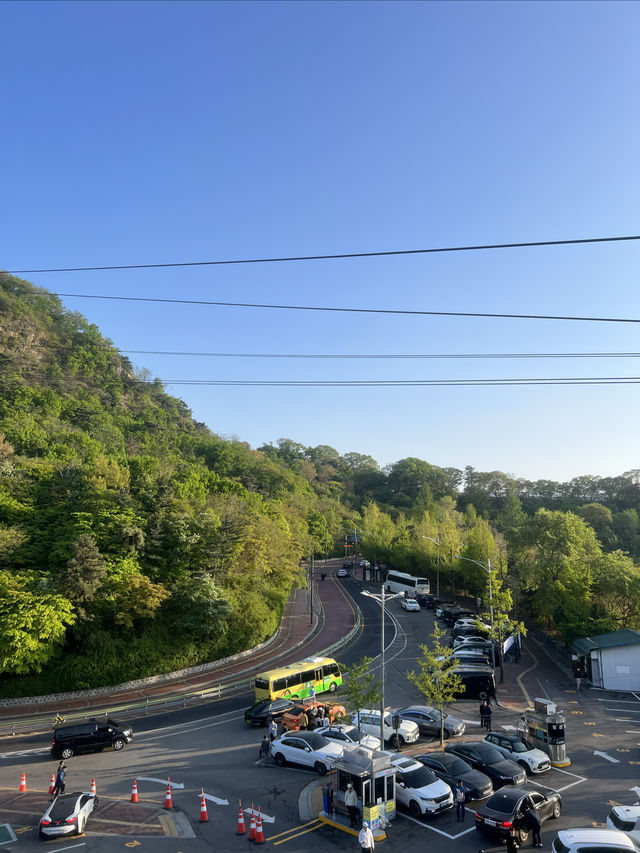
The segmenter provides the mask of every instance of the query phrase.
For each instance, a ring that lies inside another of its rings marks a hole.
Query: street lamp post
[[[422,538],[426,539],[433,542],[437,547],[437,579],[436,594],[439,598],[440,594],[440,542],[439,538],[434,538],[427,536],[422,535]]]
[[[380,595],[372,593],[367,590],[363,590],[361,594],[379,601],[381,605],[381,676],[380,725],[380,738],[381,748],[384,748],[384,725],[385,703],[385,601],[400,597],[402,593],[391,594],[387,595],[384,590],[384,583],[382,583]]]
[[[453,555],[454,559],[463,560],[473,563],[481,567],[488,574],[489,582],[490,621],[491,627],[491,647],[492,665],[495,670],[495,650],[494,627],[493,599],[492,592],[492,571],[489,557],[487,560],[487,565],[477,560],[459,555]]]

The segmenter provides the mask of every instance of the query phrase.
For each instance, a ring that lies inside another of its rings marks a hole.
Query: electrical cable
[[[300,256],[254,258],[202,261],[93,266],[12,270],[8,271],[13,274],[127,270],[226,265],[274,263],[395,256],[472,251],[557,246],[634,241],[640,240],[640,235],[621,236],[521,242],[470,245],[401,250],[392,250],[369,252],[340,253]]]
[[[469,379],[451,380],[447,379],[437,380],[331,380],[326,381],[300,380],[198,380],[164,379],[144,379],[140,381],[152,384],[158,381],[164,385],[215,386],[242,386],[319,387],[404,387],[427,386],[485,386],[489,385],[508,386],[519,385],[523,386],[534,385],[593,385],[616,384],[640,384],[640,377],[567,377],[565,378]]]
[[[345,354],[253,353],[165,351],[118,349],[121,354],[134,354],[172,356],[264,359],[369,359],[434,359],[531,359],[554,358],[640,358],[640,352],[604,352],[582,353],[481,353],[385,354]]]

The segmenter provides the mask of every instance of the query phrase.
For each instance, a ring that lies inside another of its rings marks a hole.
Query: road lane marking
[[[610,762],[613,763],[620,763],[620,760],[607,754],[607,753],[600,751],[594,751],[594,755],[598,755],[604,758]]]
[[[415,818],[411,815],[403,813],[397,812],[397,816],[411,821],[426,830],[430,830],[438,834],[451,840],[455,840],[471,832],[474,832],[474,826],[473,826],[454,835],[439,829],[430,824],[427,824],[423,821]]]

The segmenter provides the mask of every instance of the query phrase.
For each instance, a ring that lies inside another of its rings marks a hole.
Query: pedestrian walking
[[[353,828],[357,827],[358,815],[358,797],[353,787],[353,785],[350,781],[347,786],[344,797],[344,801],[349,813],[350,827]]]
[[[60,761],[56,772],[55,783],[52,795],[53,798],[57,797],[60,794],[65,792],[65,776],[66,766],[63,761]]]
[[[574,675],[576,688],[577,692],[581,690],[582,674],[582,668],[577,664],[574,668]]]
[[[304,731],[308,729],[309,725],[309,719],[305,711],[303,710],[299,718],[299,730]]]
[[[528,799],[523,805],[523,814],[525,825],[532,830],[532,845],[539,848],[543,847],[541,839],[541,818],[534,804]]]
[[[259,751],[259,758],[262,759],[268,757],[269,753],[270,753],[271,741],[268,734],[265,734],[260,744]]]
[[[364,853],[374,853],[374,846],[375,846],[373,834],[368,824],[368,822],[364,821],[358,837],[358,840],[361,848]]]
[[[489,700],[485,699],[480,706],[479,710],[481,727],[490,730],[491,726],[492,709]]]
[[[272,719],[269,724],[269,735],[272,742],[277,736],[278,730],[278,725],[276,720]]]
[[[454,800],[456,807],[456,816],[458,822],[464,822],[465,817],[466,791],[464,784],[462,780],[459,780],[453,790]]]

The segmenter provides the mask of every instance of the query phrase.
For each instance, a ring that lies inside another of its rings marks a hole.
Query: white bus
[[[401,593],[407,592],[410,597],[414,597],[418,594],[430,594],[430,583],[427,578],[417,577],[407,573],[391,570],[388,574],[385,583],[386,592]]]

